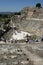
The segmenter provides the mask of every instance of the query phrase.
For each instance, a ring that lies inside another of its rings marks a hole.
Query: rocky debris
[[[21,64],[25,65],[29,64],[29,61],[21,61]]]
[[[3,44],[5,45],[1,44],[0,47],[0,63],[5,63],[8,65],[11,64],[9,65],[13,64],[11,65],[15,64],[13,65],[20,65],[18,64],[22,65],[20,64],[25,65],[40,65],[38,64],[43,65],[43,54],[42,56],[43,52],[43,44],[31,44],[21,43],[17,43],[15,44]],[[21,50],[22,50],[22,51],[21,52]],[[36,54],[36,52],[37,52],[37,53]],[[40,61],[40,62],[39,63],[39,61]],[[3,64],[3,65],[4,65],[5,64]]]
[[[5,42],[4,41],[0,41],[0,44],[5,44]]]

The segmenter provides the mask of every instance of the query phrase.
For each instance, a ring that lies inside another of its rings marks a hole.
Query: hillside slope
[[[21,9],[21,15],[15,15],[13,18],[13,23],[17,26],[18,26],[20,30],[28,31],[29,32],[39,35],[43,35],[43,8],[37,9],[39,8],[36,8],[32,7],[34,8],[27,7],[25,9],[24,7],[22,11]]]

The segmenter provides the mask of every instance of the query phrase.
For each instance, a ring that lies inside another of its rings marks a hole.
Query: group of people
[[[26,43],[30,42],[29,43],[35,42],[39,42],[39,39],[36,37],[35,39],[31,39],[31,38],[27,36],[26,41],[25,39]],[[40,39],[41,42],[43,42],[43,36],[41,36]]]

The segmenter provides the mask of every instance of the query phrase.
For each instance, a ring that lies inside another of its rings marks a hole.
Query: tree
[[[41,4],[39,3],[37,3],[36,6],[37,8],[41,8]]]

